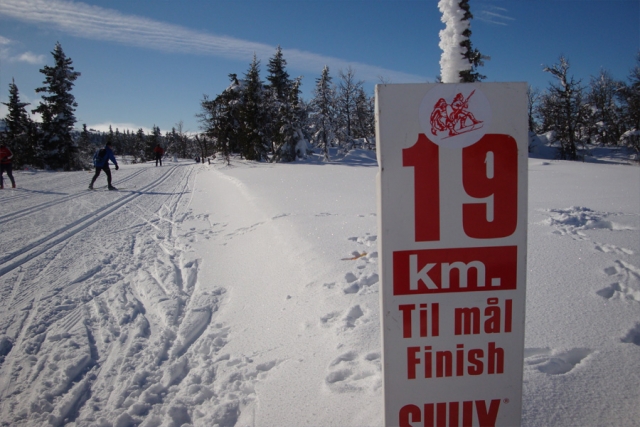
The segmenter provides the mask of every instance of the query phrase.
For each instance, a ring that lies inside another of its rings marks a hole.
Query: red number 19
[[[473,145],[463,148],[462,153],[463,188],[470,197],[485,200],[477,203],[464,203],[462,207],[464,233],[471,238],[486,239],[506,237],[514,233],[517,225],[517,143],[510,135],[488,134]],[[424,134],[420,134],[417,143],[413,146],[403,150],[403,166],[414,167],[415,211],[415,241],[440,241],[440,198],[438,146],[427,138]]]

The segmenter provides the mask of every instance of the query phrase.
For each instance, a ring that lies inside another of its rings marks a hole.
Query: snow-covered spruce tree
[[[350,150],[353,145],[353,128],[357,117],[356,112],[356,101],[359,90],[364,82],[356,80],[354,70],[349,66],[346,72],[339,70],[339,75],[340,81],[338,85],[336,93],[337,127],[336,132],[340,148],[346,150]]]
[[[2,136],[3,141],[8,145],[14,154],[13,164],[17,167],[27,164],[34,165],[38,165],[38,154],[37,139],[35,136],[35,126],[28,114],[25,107],[30,104],[21,102],[18,88],[13,79],[9,86],[9,98],[7,103],[2,103],[9,108],[5,117],[6,131]]]
[[[299,97],[300,92],[301,78],[291,79],[286,69],[286,63],[280,46],[278,46],[274,55],[269,61],[267,68],[269,74],[267,78],[269,83],[265,88],[265,96],[264,101],[267,114],[265,126],[265,134],[271,142],[272,161],[277,162],[282,161],[286,162],[296,160],[296,148],[300,140],[304,138],[302,134],[301,123],[303,112]]]
[[[365,147],[370,148],[374,147],[375,145],[372,140],[375,134],[375,101],[374,97],[369,97],[361,85],[357,91],[355,104],[356,108],[355,113],[354,137],[358,139],[363,139]]]
[[[142,163],[146,162],[146,152],[145,154],[146,146],[146,136],[144,130],[141,128],[139,128],[132,141],[133,143],[132,147],[132,151],[133,163],[137,163],[138,161]]]
[[[592,77],[589,86],[589,90],[586,97],[588,108],[589,137],[590,142],[607,145],[617,145],[623,133],[627,130],[623,120],[623,110],[618,98],[617,94],[623,87],[623,83],[615,80],[611,77],[610,73],[605,70],[601,70],[600,74],[596,77]]]
[[[329,160],[329,148],[332,144],[335,138],[335,120],[335,91],[331,83],[332,79],[329,73],[329,67],[325,65],[320,77],[316,79],[316,85],[313,92],[313,98],[310,103],[310,121],[312,140],[322,150],[325,162]]]
[[[574,160],[578,159],[577,145],[582,142],[581,137],[586,135],[585,120],[587,116],[587,110],[583,98],[583,88],[580,84],[580,80],[576,81],[573,77],[567,74],[570,67],[569,61],[562,55],[558,63],[551,66],[544,67],[544,71],[550,73],[557,79],[557,83],[552,83],[546,93],[541,96],[540,103],[538,107],[538,114],[541,119],[541,132],[554,131],[555,139],[559,144],[559,159]]]
[[[41,114],[42,120],[42,142],[44,161],[45,165],[53,169],[61,169],[68,170],[77,169],[79,165],[76,159],[77,148],[72,137],[72,131],[76,121],[74,113],[77,106],[75,98],[71,93],[75,80],[81,75],[72,68],[72,60],[66,56],[59,42],[57,42],[52,53],[55,63],[53,67],[45,66],[39,71],[45,75],[44,86],[36,89],[36,93],[44,93],[41,104],[32,112]]]
[[[636,66],[632,69],[627,82],[621,89],[618,94],[622,107],[624,121],[628,129],[621,138],[622,143],[628,146],[636,152],[636,159],[640,162],[640,52],[638,52],[636,58]]]
[[[262,161],[267,159],[268,146],[265,133],[265,118],[263,85],[259,75],[260,70],[259,63],[255,54],[249,69],[245,75],[244,84],[241,96],[241,101],[239,115],[240,126],[238,138],[241,154],[248,160]]]
[[[469,70],[460,71],[460,82],[464,83],[469,82],[476,82],[485,79],[486,77],[478,72],[478,67],[483,66],[485,60],[489,60],[491,58],[480,53],[478,49],[474,48],[470,38],[472,33],[470,29],[470,20],[474,18],[470,11],[469,0],[460,0],[458,4],[460,8],[464,11],[464,15],[461,21],[466,21],[466,29],[462,32],[463,40],[460,44],[465,51],[462,56],[468,61],[471,66]]]
[[[306,104],[300,99],[302,77],[296,77],[292,82],[283,112],[284,122],[278,132],[284,136],[284,143],[274,155],[273,161],[293,161],[298,157],[306,157],[307,145],[307,141],[303,129],[303,125],[307,112]]]
[[[230,74],[229,76],[231,83],[229,87],[214,99],[210,99],[205,95],[201,103],[201,112],[196,115],[200,120],[202,132],[214,141],[216,151],[222,155],[228,163],[232,152],[236,153],[240,152],[240,143],[239,139],[240,125],[240,111],[242,91],[241,84],[236,74]]]
[[[82,168],[86,170],[90,170],[93,166],[92,161],[93,155],[97,147],[92,141],[92,137],[91,132],[87,128],[87,124],[82,124],[82,130],[77,137],[76,142],[78,149],[78,157],[82,163]]]
[[[191,142],[188,136],[184,131],[184,124],[181,119],[172,129],[171,132],[166,132],[165,139],[166,146],[165,150],[167,154],[175,155],[181,158],[191,158],[190,147]]]

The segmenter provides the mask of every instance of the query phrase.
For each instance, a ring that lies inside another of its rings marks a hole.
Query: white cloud
[[[2,36],[0,36],[0,46],[3,46],[11,44],[12,42],[11,40]]]
[[[45,55],[40,54],[40,55],[35,54],[31,52],[25,52],[13,58],[11,58],[12,61],[25,62],[35,65],[42,64],[45,62]]]
[[[490,5],[483,8],[478,12],[474,14],[474,18],[487,23],[501,25],[506,26],[516,19],[507,15],[507,9],[500,7]]]
[[[64,0],[1,0],[0,5],[0,14],[26,22],[49,25],[77,37],[121,43],[126,45],[168,52],[219,56],[250,61],[255,53],[260,58],[267,58],[272,56],[275,50],[275,46],[197,31],[180,26],[153,20],[144,17],[123,14],[115,10]],[[382,76],[396,83],[426,81],[425,77],[316,54],[295,49],[283,49],[288,65],[293,69],[319,73],[326,64],[333,70],[345,69],[350,65],[358,74],[359,78],[375,82]]]

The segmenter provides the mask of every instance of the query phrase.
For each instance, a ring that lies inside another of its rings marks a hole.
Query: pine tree
[[[346,72],[339,71],[340,81],[338,85],[336,100],[337,114],[337,134],[340,146],[344,149],[348,150],[352,148],[354,135],[353,133],[356,120],[356,101],[358,93],[363,84],[363,81],[357,81],[355,77],[355,71],[349,66]]]
[[[92,165],[92,161],[93,155],[95,151],[95,147],[92,143],[92,139],[91,134],[87,128],[86,124],[82,124],[82,130],[77,140],[77,143],[80,156],[79,156],[82,162],[83,169],[91,169]]]
[[[631,71],[628,77],[628,83],[625,83],[618,93],[618,95],[622,108],[622,114],[625,125],[628,130],[621,139],[628,146],[636,152],[636,157],[640,162],[640,50],[636,57],[637,60],[636,65]]]
[[[138,160],[143,163],[146,161],[145,149],[146,145],[146,136],[144,130],[141,128],[139,128],[133,140],[133,149],[132,151],[133,161],[135,164]]]
[[[296,157],[296,147],[299,140],[303,138],[300,123],[303,114],[299,97],[300,92],[301,78],[291,80],[286,69],[286,61],[283,56],[281,47],[278,46],[274,55],[270,60],[267,68],[269,72],[267,79],[270,84],[266,86],[265,109],[267,113],[265,128],[265,134],[271,141],[272,161],[276,162],[283,161],[293,161]]]
[[[313,98],[310,103],[311,107],[311,114],[312,138],[315,143],[319,145],[323,153],[325,162],[329,160],[329,147],[332,143],[335,137],[335,92],[332,86],[332,78],[329,74],[329,67],[325,66],[320,77],[316,79],[316,86],[313,93]]]
[[[269,61],[267,69],[269,73],[267,79],[270,84],[266,88],[272,91],[277,99],[281,101],[285,100],[291,87],[291,81],[288,73],[285,69],[287,63],[283,56],[282,50],[280,46],[278,46],[274,55]]]
[[[42,96],[43,101],[32,113],[40,113],[42,118],[42,144],[45,164],[54,169],[62,168],[66,170],[78,168],[78,163],[76,159],[77,148],[72,137],[72,132],[76,119],[74,114],[77,104],[74,97],[71,93],[75,80],[80,76],[80,72],[75,72],[72,66],[72,60],[66,56],[59,42],[57,42],[52,53],[55,63],[54,67],[46,66],[39,71],[45,75],[44,86],[36,89],[36,93],[48,93]]]
[[[371,141],[375,134],[375,101],[373,97],[368,97],[362,85],[357,89],[355,104],[355,129],[354,136],[359,139],[363,139],[366,146],[371,148]]]
[[[9,102],[3,104],[8,107],[7,117],[5,117],[6,131],[3,137],[4,142],[11,148],[14,154],[13,165],[20,166],[27,164],[37,165],[38,150],[36,137],[34,139],[35,126],[28,114],[25,107],[31,104],[21,102],[18,88],[13,79],[9,86]]]
[[[460,82],[464,83],[469,82],[474,82],[481,81],[487,77],[477,72],[477,68],[484,65],[484,60],[490,59],[490,57],[481,54],[478,49],[472,47],[472,43],[470,38],[472,33],[469,26],[463,31],[462,35],[466,38],[459,45],[466,49],[466,51],[463,55],[468,61],[471,66],[469,70],[460,71]],[[469,0],[460,0],[458,4],[460,8],[464,11],[463,21],[469,21],[474,18],[470,11]]]
[[[260,70],[259,63],[255,54],[253,60],[245,76],[241,99],[241,104],[239,113],[240,123],[240,127],[238,135],[238,139],[240,143],[241,154],[248,160],[262,161],[267,159],[267,142],[265,139],[265,114],[263,106],[264,95],[263,92],[263,85],[259,75]]]

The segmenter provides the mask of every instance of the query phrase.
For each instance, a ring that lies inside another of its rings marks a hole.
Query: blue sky
[[[439,30],[445,28],[435,0],[85,0],[0,0],[0,101],[7,102],[9,84],[14,77],[23,100],[36,106],[39,100],[34,88],[41,86],[45,77],[38,71],[44,64],[53,65],[51,53],[57,40],[82,76],[77,80],[73,92],[79,105],[76,112],[78,128],[84,123],[93,128],[124,127],[149,129],[156,123],[164,133],[181,120],[185,131],[198,132],[197,117],[203,94],[214,97],[228,86],[228,73],[244,74],[255,52],[262,65],[262,78],[266,79],[266,64],[278,45],[282,46],[290,76],[303,76],[303,98],[309,99],[317,78],[326,63],[336,83],[339,70],[351,66],[370,93],[381,78],[394,83],[433,81],[440,72]],[[571,63],[570,73],[585,84],[604,67],[615,79],[626,80],[640,46],[640,0],[471,0],[473,46],[492,58],[479,71],[487,76],[486,81],[523,81],[544,90],[552,79],[542,68],[557,62],[560,55],[565,55]],[[0,117],[6,116],[6,107],[1,105]]]

